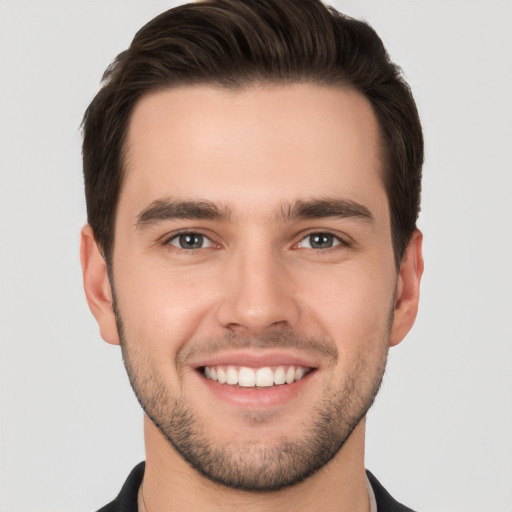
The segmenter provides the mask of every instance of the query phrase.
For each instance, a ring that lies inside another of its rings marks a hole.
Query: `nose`
[[[261,335],[275,328],[295,327],[299,319],[300,311],[294,292],[293,278],[284,261],[270,247],[254,246],[236,251],[226,263],[225,273],[222,280],[223,291],[221,300],[217,310],[218,322],[222,327],[231,331],[251,335]]]

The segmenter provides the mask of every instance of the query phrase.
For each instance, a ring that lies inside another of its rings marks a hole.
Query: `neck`
[[[249,492],[230,489],[210,481],[188,465],[172,447],[149,419],[145,417],[146,468],[143,483],[144,499],[148,512],[158,511],[163,512],[177,510],[189,512],[205,509],[214,512],[239,509],[251,512],[274,510],[300,512],[314,511],[337,512],[345,511],[358,512],[368,512],[369,506],[364,465],[364,448],[365,420],[361,421],[338,454],[323,468],[303,482],[279,491],[269,492]],[[139,510],[144,510],[141,491],[139,497]]]

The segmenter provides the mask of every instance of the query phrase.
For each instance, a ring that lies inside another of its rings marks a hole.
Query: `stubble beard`
[[[183,394],[174,398],[148,360],[135,357],[132,348],[133,340],[127,341],[120,314],[116,310],[116,315],[124,362],[132,387],[143,410],[171,445],[190,466],[210,480],[229,488],[254,492],[275,491],[297,484],[310,476],[326,465],[342,448],[354,430],[372,406],[381,384],[385,370],[392,313],[385,332],[371,347],[379,352],[377,358],[368,357],[367,351],[362,351],[351,368],[345,369],[348,376],[343,386],[337,388],[331,385],[322,399],[316,403],[310,415],[310,425],[303,425],[301,436],[293,439],[284,437],[272,446],[264,446],[256,440],[241,446],[228,441],[221,445],[215,444],[208,432],[208,428],[202,425],[189,405],[190,401]],[[257,422],[258,418],[254,416],[252,421]]]

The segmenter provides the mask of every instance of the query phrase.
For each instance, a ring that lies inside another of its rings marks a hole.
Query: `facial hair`
[[[260,491],[276,491],[299,483],[326,465],[342,448],[373,403],[380,387],[385,370],[393,312],[379,339],[365,345],[378,353],[371,355],[369,350],[361,350],[358,357],[349,368],[343,368],[346,377],[342,385],[331,384],[327,386],[321,399],[313,405],[308,424],[298,425],[301,435],[294,438],[282,436],[273,446],[262,444],[258,439],[247,441],[242,447],[227,439],[222,445],[213,441],[206,425],[202,425],[190,405],[190,401],[183,391],[179,394],[168,388],[148,358],[139,353],[136,340],[128,339],[119,311],[114,307],[121,344],[124,362],[132,387],[143,410],[171,445],[190,466],[210,480],[229,488],[254,492]],[[182,352],[177,354],[176,365],[179,374],[185,366],[184,362],[194,353],[196,345],[215,351],[227,347],[231,348],[254,347],[262,348],[289,347],[312,350],[335,362],[337,352],[332,343],[312,338],[308,338],[293,332],[281,332],[258,338],[250,338],[234,334],[211,340],[203,340],[199,343],[185,344]],[[267,421],[264,415],[252,414],[246,418],[254,423]]]

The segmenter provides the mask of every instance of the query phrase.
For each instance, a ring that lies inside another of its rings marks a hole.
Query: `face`
[[[105,340],[121,344],[130,380],[145,412],[177,452],[201,474],[226,486],[250,490],[278,489],[299,482],[334,458],[368,410],[380,385],[390,344],[399,342],[414,320],[415,304],[403,312],[411,288],[396,270],[392,250],[388,202],[384,188],[377,121],[368,102],[354,91],[299,84],[231,92],[209,87],[189,87],[153,93],[140,100],[132,116],[127,142],[126,174],[117,211],[113,260],[113,283],[118,336],[110,308],[97,316]]]

